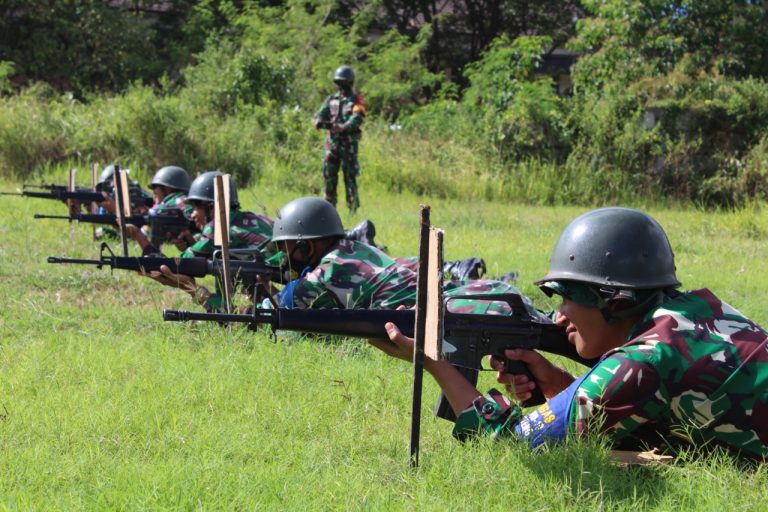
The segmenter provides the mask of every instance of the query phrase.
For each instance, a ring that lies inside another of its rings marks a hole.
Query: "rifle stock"
[[[578,355],[573,345],[569,343],[564,330],[544,318],[534,318],[528,314],[519,295],[512,293],[491,295],[476,295],[448,298],[445,303],[444,324],[443,358],[452,363],[469,382],[477,386],[478,372],[483,369],[482,359],[489,354],[505,361],[504,350],[512,348],[536,349],[566,357],[587,366],[593,366],[598,359],[585,359]],[[388,339],[384,326],[388,322],[394,322],[404,335],[412,337],[414,333],[415,314],[414,310],[395,310],[291,309],[279,308],[275,309],[257,309],[251,314],[230,314],[169,310],[163,311],[163,319],[167,321],[186,321],[199,320],[223,323],[232,322],[246,323],[253,327],[263,324],[271,326],[272,330],[282,330],[373,339]],[[450,301],[456,298],[501,301],[509,303],[512,308],[512,315],[455,313],[449,310]],[[442,394],[435,411],[437,416],[454,421],[456,416]],[[533,378],[521,362],[507,360],[507,370],[516,373],[526,373]],[[525,402],[524,406],[538,405],[544,401],[543,394]]]

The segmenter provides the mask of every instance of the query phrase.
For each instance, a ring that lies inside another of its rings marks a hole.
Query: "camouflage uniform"
[[[267,216],[233,209],[230,213],[230,248],[254,248],[264,251],[271,240],[273,221]],[[182,253],[180,257],[211,257],[214,251],[214,221],[210,221],[204,228],[197,242]]]
[[[162,215],[168,213],[169,210],[181,210],[187,219],[191,219],[191,217],[193,210],[192,206],[186,203],[186,196],[184,192],[176,191],[165,196],[161,202],[153,205],[149,211],[149,215]]]
[[[340,239],[323,257],[313,269],[304,271],[302,277],[289,283],[278,296],[281,307],[298,308],[383,309],[396,309],[400,304],[410,308],[415,304],[416,274],[399,264],[379,249],[362,243],[346,239]]]
[[[417,274],[380,250],[367,244],[347,239],[340,239],[323,257],[316,267],[305,271],[300,278],[287,284],[278,297],[280,307],[296,308],[361,309],[394,309],[401,305],[411,308],[416,302]],[[445,282],[444,288],[446,297],[491,293],[520,293],[514,287],[502,282],[490,280]],[[511,309],[505,303],[496,301],[478,301],[467,298],[457,298],[448,302],[448,309],[453,312],[480,314],[511,314]],[[523,297],[532,315],[537,316],[542,314],[535,310],[528,299]]]
[[[534,307],[530,299],[513,286],[501,281],[489,279],[481,279],[466,281],[444,281],[444,297],[448,298],[447,310],[454,313],[512,315],[512,310],[507,303],[500,301],[480,300],[469,298],[473,295],[484,294],[515,294],[521,297],[528,312],[532,318],[540,318],[549,323],[549,317]]]
[[[660,446],[681,444],[723,446],[754,458],[768,458],[768,332],[716,297],[709,290],[703,289],[673,296],[646,315],[634,328],[624,345],[608,352],[594,368],[546,404],[523,418],[517,406],[513,406],[494,389],[486,397],[479,397],[458,419],[454,432],[459,438],[480,430],[495,435],[507,435],[523,439],[535,446],[544,442],[562,440],[569,434],[599,430],[605,432],[620,446],[631,447],[645,443]]]
[[[341,166],[344,177],[347,204],[350,211],[354,212],[360,205],[356,179],[360,172],[358,157],[358,144],[362,134],[361,127],[366,111],[362,95],[350,91],[349,95],[339,92],[328,97],[314,118],[316,126],[329,129],[325,142],[325,153],[323,165],[323,176],[325,180],[325,199],[335,206],[337,202],[337,188],[339,167]],[[330,129],[334,125],[339,125],[344,130],[340,133],[335,133]]]

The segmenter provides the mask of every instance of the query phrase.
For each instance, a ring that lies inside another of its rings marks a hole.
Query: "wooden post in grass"
[[[224,175],[222,176],[216,176],[214,182],[214,197],[215,201],[214,206],[215,216],[214,245],[221,248],[222,266],[222,281],[221,286],[224,296],[224,304],[226,313],[231,313],[232,305],[232,293],[233,283],[231,277],[229,250],[230,190],[230,175]]]
[[[128,186],[127,171],[119,167],[119,165],[115,165],[115,174],[114,172],[115,188],[116,214],[118,221],[118,225],[124,256],[128,258],[128,244],[125,226],[125,217],[130,216],[131,212]]]
[[[98,163],[93,163],[91,170],[91,186],[92,190],[96,190],[97,183]],[[88,210],[90,214],[98,214],[98,203],[94,201],[90,203]],[[95,222],[92,226],[92,230],[93,240],[97,240],[98,230],[98,226]]]
[[[72,168],[69,172],[67,184],[67,190],[74,193],[76,186],[76,169]],[[74,215],[72,214],[79,213],[80,208],[79,203],[72,199],[67,199],[66,201],[67,207],[70,217]],[[70,231],[69,236],[70,240],[74,240],[74,224],[70,222]],[[77,210],[74,208],[77,207]]]
[[[415,328],[415,339],[413,359],[414,369],[410,450],[410,462],[412,467],[418,467],[422,387],[423,383],[423,365],[424,355],[437,359],[441,353],[442,333],[442,258],[443,231],[430,227],[430,206],[421,205],[419,259],[419,267],[417,285],[417,296]]]

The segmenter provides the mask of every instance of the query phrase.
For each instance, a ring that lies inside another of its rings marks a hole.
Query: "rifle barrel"
[[[66,219],[71,221],[73,220],[77,220],[77,218],[68,216],[58,215],[57,215],[56,215],[34,214],[34,219]]]
[[[175,310],[167,309],[163,311],[163,319],[166,321],[179,321],[177,322],[211,319],[199,316],[208,314],[193,311]],[[253,315],[216,313],[216,321],[223,322],[245,322],[250,323],[253,319]]]
[[[68,264],[88,264],[93,265],[100,266],[104,263],[101,260],[85,259],[65,258],[61,257],[56,257],[52,256],[47,259],[47,263]]]
[[[415,312],[411,310],[350,310],[328,309],[257,309],[254,314],[242,314],[208,313],[165,309],[162,317],[166,321],[191,321],[195,320],[214,321],[222,323],[232,322],[254,324],[270,324],[274,329],[321,334],[376,339],[387,339],[387,334],[384,327],[387,322],[394,322],[406,336],[413,336]]]

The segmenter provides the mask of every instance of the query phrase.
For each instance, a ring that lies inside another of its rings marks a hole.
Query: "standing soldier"
[[[341,66],[335,72],[334,81],[339,91],[328,97],[313,119],[316,129],[328,129],[325,145],[325,153],[323,165],[323,175],[325,182],[325,199],[335,206],[337,202],[337,188],[339,167],[341,166],[344,176],[347,203],[350,213],[354,213],[360,205],[356,179],[360,172],[358,157],[358,143],[361,137],[361,127],[366,111],[362,96],[353,90],[354,72],[350,66]]]

